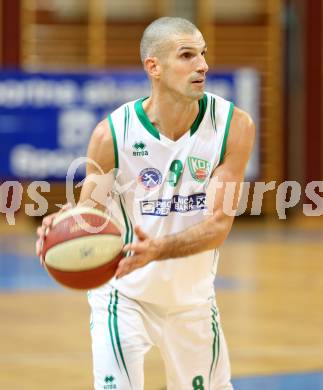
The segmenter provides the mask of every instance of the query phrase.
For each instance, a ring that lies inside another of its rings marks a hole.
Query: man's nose
[[[200,73],[205,73],[207,72],[209,68],[206,61],[205,57],[201,54],[199,58],[199,62],[197,71]]]

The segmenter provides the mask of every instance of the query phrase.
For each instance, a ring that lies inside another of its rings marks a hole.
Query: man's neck
[[[172,97],[162,98],[153,94],[152,96],[143,102],[143,108],[152,124],[158,129],[160,133],[172,140],[176,141],[185,133],[189,130],[197,116],[199,111],[199,105],[197,99],[196,101],[173,99]]]

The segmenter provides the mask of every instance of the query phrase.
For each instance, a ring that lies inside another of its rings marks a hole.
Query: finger
[[[64,204],[56,204],[56,205],[59,209],[59,211],[55,214],[59,214],[65,211],[74,207],[71,202],[68,202]]]
[[[143,242],[131,243],[133,244],[127,244],[123,247],[122,251],[125,253],[129,251],[131,251],[135,253],[140,254],[147,250],[148,248],[148,244],[149,243],[141,241]]]
[[[42,254],[43,245],[43,241],[42,239],[38,239],[36,242],[36,253],[38,257],[39,255],[39,260],[41,265],[43,266],[44,264],[44,260]]]
[[[119,263],[115,275],[116,279],[118,279],[125,275],[126,275],[127,271],[128,271],[128,267],[123,258]]]
[[[37,235],[42,239],[44,239],[48,234],[51,229],[51,227],[49,226],[42,226],[38,228],[37,229]]]
[[[50,230],[50,227],[46,226],[42,226],[44,225],[37,227],[36,234],[37,234],[39,238],[44,239],[48,234]]]
[[[58,212],[50,214],[43,218],[42,225],[47,227],[51,227],[54,219],[60,214],[65,211],[72,208],[72,204],[70,203],[66,203],[68,204],[64,204]]]
[[[135,228],[134,229],[136,234],[140,241],[142,241],[148,238],[148,235],[145,233],[143,231],[139,226],[135,226]]]
[[[69,202],[65,204],[64,204],[61,209],[58,213],[62,213],[62,212],[67,210],[73,208],[72,204]]]
[[[140,249],[138,244],[127,244],[123,247],[122,251],[126,253],[126,252],[130,251],[134,251],[135,252],[139,250]]]
[[[42,245],[42,241],[40,238],[36,241],[36,245],[35,249],[37,256],[40,256],[41,255]]]
[[[43,226],[47,228],[47,227],[51,227],[53,221],[57,215],[59,213],[53,213],[55,214],[51,214],[43,218],[42,225]]]
[[[116,279],[119,279],[125,276],[130,273],[130,270],[128,269],[120,269],[122,270],[117,270],[115,275]]]
[[[46,227],[44,226],[39,226],[36,231],[36,235],[37,234],[39,238],[44,238],[45,236]]]
[[[117,270],[114,276],[118,279],[128,274],[141,266],[140,257],[141,256],[129,256],[131,257],[124,258],[119,262]]]

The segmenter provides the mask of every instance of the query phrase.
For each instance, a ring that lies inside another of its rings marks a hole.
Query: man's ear
[[[144,63],[144,67],[148,75],[153,78],[159,78],[161,69],[159,61],[157,57],[149,57],[145,59]]]

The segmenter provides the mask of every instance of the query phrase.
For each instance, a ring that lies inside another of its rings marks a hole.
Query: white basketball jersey
[[[225,152],[225,146],[233,110],[233,104],[213,94],[206,93],[199,103],[199,113],[191,128],[178,141],[173,141],[158,132],[149,120],[142,106],[143,99],[127,103],[116,110],[108,117],[114,141],[115,163],[117,169],[116,186],[118,194],[118,203],[124,223],[124,238],[125,244],[137,240],[132,228],[138,224],[150,237],[155,238],[180,232],[210,217],[206,204],[206,188],[213,170],[221,163]],[[126,296],[131,298],[164,305],[187,305],[205,302],[213,293],[213,282],[217,266],[218,250],[209,250],[191,256],[160,261],[152,261],[147,265],[117,280],[113,279],[110,283]]]

